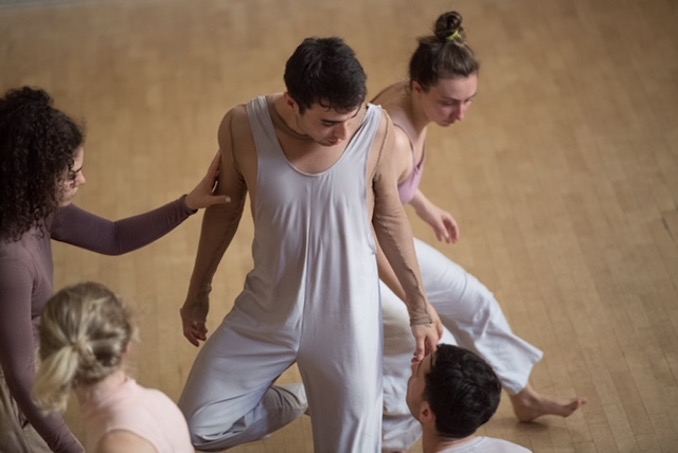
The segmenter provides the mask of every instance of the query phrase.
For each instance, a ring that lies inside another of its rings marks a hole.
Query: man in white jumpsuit
[[[405,290],[412,329],[416,342],[415,358],[420,360],[437,346],[440,322],[425,297],[408,221],[400,202],[388,150],[392,145],[392,125],[379,106],[365,105],[366,76],[353,51],[339,38],[305,39],[288,61],[285,72],[286,92],[253,99],[247,106],[236,106],[225,115],[219,130],[221,169],[217,193],[229,195],[231,203],[205,212],[196,261],[186,301],[181,310],[185,336],[195,345],[206,339],[205,322],[211,281],[220,260],[236,232],[246,195],[250,195],[255,231],[253,249],[254,265],[234,306],[198,354],[179,403],[189,423],[193,444],[200,450],[219,450],[258,439],[298,418],[309,407],[316,452],[379,452],[381,447],[382,383],[382,329],[374,232]],[[297,361],[306,391],[299,386],[273,386],[274,380]]]

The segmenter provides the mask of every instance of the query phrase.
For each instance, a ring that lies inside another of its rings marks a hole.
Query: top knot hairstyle
[[[418,38],[419,44],[411,58],[409,69],[410,82],[417,81],[425,91],[437,84],[440,79],[445,79],[459,77],[465,78],[478,73],[480,65],[473,52],[466,40],[466,34],[462,25],[463,20],[461,14],[455,11],[443,13],[436,21],[433,30],[435,34]]]
[[[75,153],[84,141],[84,130],[71,118],[53,106],[53,100],[44,90],[27,87],[7,91],[0,101],[0,182],[0,241],[15,241],[32,228],[42,226],[47,218],[55,211],[59,204],[59,186],[68,176],[73,165]]]
[[[287,92],[299,106],[301,115],[316,103],[323,107],[332,109],[342,112],[349,112],[359,107],[364,101],[367,94],[366,75],[354,52],[341,38],[335,37],[328,38],[307,38],[299,45],[291,57],[287,60],[284,76]]]
[[[123,356],[133,335],[133,329],[129,314],[118,297],[100,283],[86,282],[62,289],[49,300],[43,313],[40,328],[40,347],[39,354],[42,362],[37,375],[33,396],[40,406],[49,411],[64,411],[69,393],[73,387],[90,385],[100,381],[109,375],[121,368]]]

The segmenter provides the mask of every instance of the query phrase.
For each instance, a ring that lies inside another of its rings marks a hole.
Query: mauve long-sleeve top
[[[147,213],[116,221],[112,221],[93,215],[73,205],[58,209],[45,231],[30,230],[16,242],[0,242],[0,362],[4,378],[12,396],[26,420],[34,427],[54,452],[81,453],[83,448],[67,427],[62,417],[54,414],[46,415],[33,403],[30,394],[35,378],[35,355],[38,344],[38,327],[41,314],[48,300],[53,295],[53,264],[51,244],[52,239],[106,255],[117,255],[132,251],[150,243],[172,230],[194,212],[187,207],[183,196],[175,201]]]

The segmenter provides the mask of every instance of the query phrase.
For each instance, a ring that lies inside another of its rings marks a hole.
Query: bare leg
[[[563,417],[567,417],[586,404],[588,400],[584,397],[579,397],[569,400],[563,400],[541,395],[529,385],[520,392],[509,396],[512,404],[514,413],[521,422],[530,422],[544,415],[554,415]]]

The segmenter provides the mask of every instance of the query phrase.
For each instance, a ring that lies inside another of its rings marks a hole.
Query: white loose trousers
[[[416,238],[415,245],[427,295],[430,302],[437,311],[446,330],[441,342],[455,344],[475,352],[491,365],[506,390],[512,395],[526,388],[533,367],[543,356],[542,352],[513,333],[501,308],[493,294],[477,279],[437,250]],[[381,296],[384,320],[384,392],[383,448],[387,451],[408,450],[422,434],[419,424],[411,415],[406,404],[407,383],[410,375],[410,364],[415,345],[411,333],[406,305],[385,284],[381,283]]]

